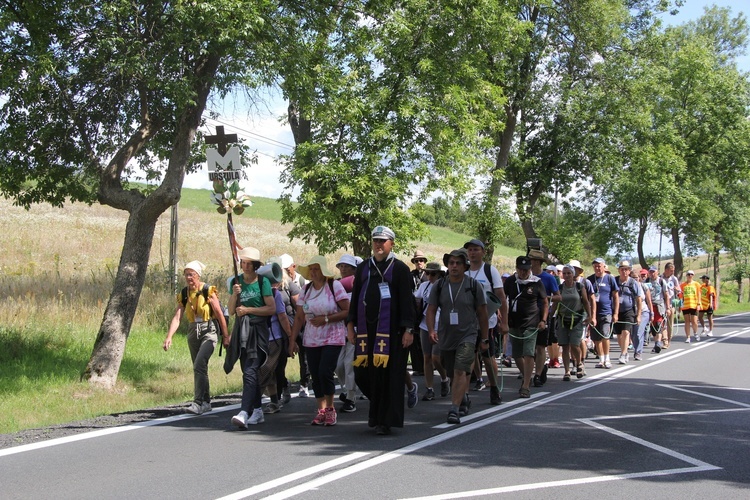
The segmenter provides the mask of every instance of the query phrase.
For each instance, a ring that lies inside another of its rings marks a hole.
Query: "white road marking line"
[[[497,413],[513,406],[526,402],[527,400],[520,398],[510,402],[474,413],[470,413],[470,414],[461,418],[462,425],[464,424],[490,414]],[[431,427],[437,429],[442,429],[453,428],[456,424],[444,423]],[[550,394],[549,392],[541,392],[537,393],[532,393],[530,399],[538,398]]]
[[[283,485],[343,464],[352,461],[359,459],[369,454],[366,452],[357,452],[305,469],[296,472],[252,487],[220,498],[217,500],[233,500],[245,498]]]
[[[675,390],[716,400],[728,403],[733,404],[747,408],[750,408],[750,404],[748,404],[712,395],[690,390],[679,386],[666,384],[655,384],[655,385]],[[710,386],[706,386],[705,389],[710,388]]]
[[[539,489],[588,484],[628,479],[634,479],[646,477],[653,477],[686,473],[690,473],[701,472],[705,470],[715,470],[715,467],[711,466],[707,468],[692,467],[633,473],[614,475],[609,475],[565,480],[542,482],[478,490],[457,492],[430,496],[414,497],[401,500],[443,500],[481,496],[486,496]]]
[[[4,449],[0,449],[0,457],[2,457],[45,448],[109,435],[135,430],[177,421],[200,417],[232,410],[238,409],[240,405],[230,405],[218,408],[209,413],[202,415],[183,414],[156,419],[123,426],[107,428],[59,438]]]

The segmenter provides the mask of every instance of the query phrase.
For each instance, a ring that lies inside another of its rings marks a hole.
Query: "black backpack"
[[[228,308],[220,303],[220,307],[223,313],[225,319],[225,323],[228,331],[229,331],[229,315]],[[186,306],[188,298],[188,290],[186,286],[181,291],[181,301],[183,308]],[[209,297],[208,293],[210,288],[209,285],[204,283],[203,285],[202,292],[205,300],[208,304]],[[214,318],[214,312],[211,308],[211,317]],[[221,333],[219,330],[219,335],[221,338]]]

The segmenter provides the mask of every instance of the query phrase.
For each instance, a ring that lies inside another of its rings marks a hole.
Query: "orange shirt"
[[[714,287],[711,285],[701,285],[700,291],[701,303],[701,309],[706,310],[710,307],[715,307],[715,296],[716,292]]]

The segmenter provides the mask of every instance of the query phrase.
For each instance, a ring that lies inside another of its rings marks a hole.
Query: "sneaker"
[[[413,386],[412,389],[407,391],[407,408],[414,408],[417,404],[419,399],[418,396],[418,385],[416,382],[412,382]]]
[[[547,379],[548,369],[548,365],[545,364],[542,369],[541,373],[539,377],[542,385],[546,383]]]
[[[558,359],[554,359],[550,361],[549,366],[551,368],[560,368],[561,366],[561,364],[559,360]]]
[[[661,352],[662,348],[662,344],[659,340],[659,342],[655,342],[654,348],[653,348],[652,352],[657,354]]]
[[[707,330],[705,334],[707,338],[708,337],[713,337],[713,333],[711,329]]]
[[[502,403],[502,398],[499,391],[498,387],[494,386],[490,386],[490,404],[493,405],[498,405]]]
[[[695,337],[695,342],[699,342],[701,340],[701,336],[700,334],[696,334]]]
[[[345,413],[352,413],[356,411],[356,405],[354,401],[352,400],[346,399],[344,402],[343,406],[341,407],[341,411]]]
[[[540,387],[544,384],[541,381],[540,376],[538,375],[534,375],[533,379],[533,383],[534,387]]]
[[[618,360],[618,364],[625,365],[623,364],[627,364],[628,361],[626,356],[627,355],[623,354],[619,356]]]
[[[203,414],[204,413],[212,411],[212,407],[210,403],[211,402],[203,402],[201,405],[201,409]]]
[[[316,415],[313,420],[312,419],[311,425],[325,425],[325,413],[326,415],[325,409],[319,409]]]
[[[447,423],[450,424],[460,424],[460,418],[458,413],[454,410],[450,410],[448,413],[447,418]]]
[[[267,404],[263,409],[263,413],[266,414],[271,414],[278,413],[280,410],[280,405],[277,403],[270,402],[272,403]]]
[[[435,393],[433,389],[432,388],[428,388],[422,398],[423,401],[431,401],[435,399]]]
[[[481,378],[477,380],[472,390],[475,391],[482,391],[486,386],[483,380]]]
[[[306,398],[310,396],[309,395],[308,388],[305,386],[300,386],[298,397],[302,398]]]
[[[239,428],[243,429],[247,429],[248,412],[242,411],[230,419],[232,423]]]
[[[348,398],[347,397],[347,393],[343,392],[339,394],[339,399],[341,402],[345,402]]]
[[[196,415],[201,415],[203,412],[202,407],[199,403],[194,402],[190,404],[186,410],[186,412]]]
[[[685,343],[688,344],[692,343],[691,342],[691,340],[689,336],[685,339]]]
[[[510,357],[509,356],[502,358],[501,364],[505,367],[509,368],[512,366],[512,362]]]
[[[291,400],[291,395],[288,387],[283,389],[281,401],[282,405],[284,405],[288,404]]]
[[[253,425],[259,424],[264,422],[264,414],[262,408],[255,408],[247,421],[248,424]]]
[[[640,361],[642,360],[642,356],[641,353],[635,353],[634,356],[634,360],[636,361]]]
[[[610,369],[612,366],[611,362],[608,360],[607,359],[604,363],[604,368],[606,369]]]
[[[446,381],[441,381],[441,397],[446,397],[450,394],[451,386],[451,379],[449,378],[448,377]]]
[[[332,426],[336,425],[337,421],[337,416],[335,408],[331,407],[325,408],[324,417],[324,426]]]

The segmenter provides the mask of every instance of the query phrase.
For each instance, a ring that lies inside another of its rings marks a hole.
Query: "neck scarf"
[[[374,259],[371,258],[369,264],[363,267],[363,280],[364,284],[361,289],[358,304],[358,321],[355,348],[355,358],[352,366],[365,368],[368,364],[368,338],[366,316],[366,307],[378,307],[378,316],[375,340],[372,346],[373,366],[380,368],[387,368],[390,352],[391,304],[391,297],[385,298],[380,298],[377,304],[367,304],[365,300],[366,291],[370,283],[373,267],[379,279],[378,285],[385,283],[387,287],[392,283],[393,273],[393,264],[395,260],[389,258],[385,261],[390,261],[384,273],[381,273]]]

